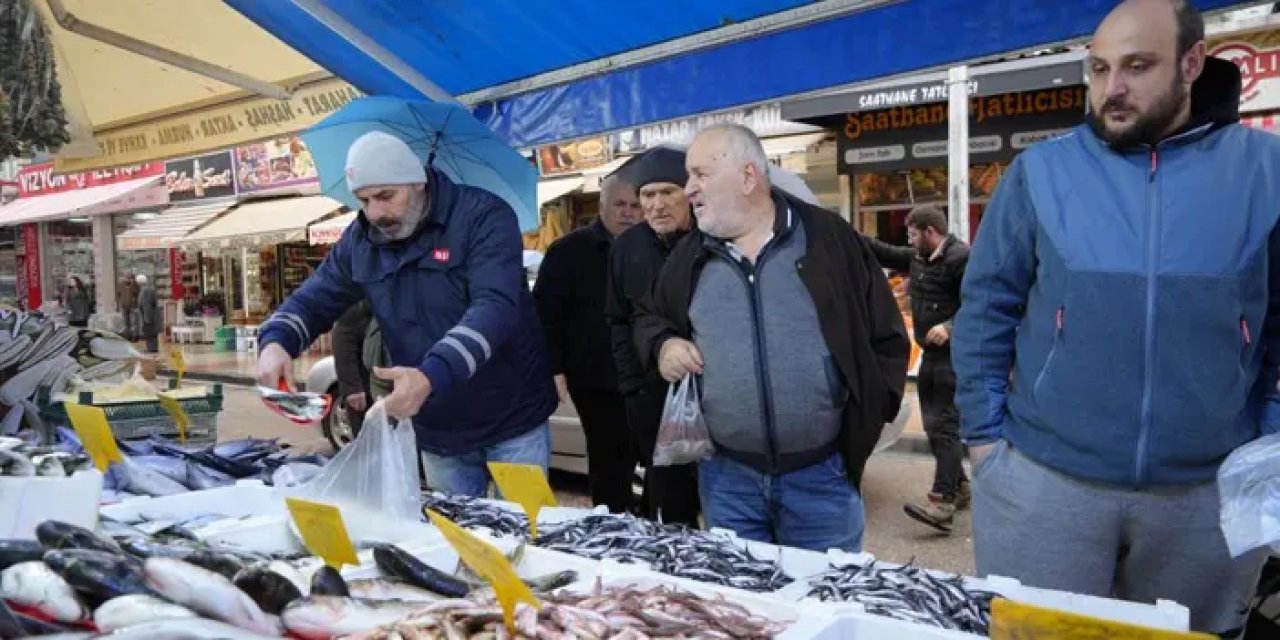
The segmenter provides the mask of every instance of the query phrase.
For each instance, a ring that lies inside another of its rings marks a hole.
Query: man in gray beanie
[[[546,470],[551,452],[548,418],[558,405],[543,336],[523,270],[521,238],[515,213],[502,199],[482,189],[456,184],[440,171],[424,165],[406,143],[387,133],[372,132],[358,139],[347,152],[346,175],[348,186],[363,206],[360,216],[345,232],[318,271],[262,325],[258,383],[274,387],[281,379],[293,381],[292,360],[360,298],[369,299],[392,367],[374,369],[374,375],[393,384],[393,392],[383,400],[389,417],[413,420],[429,486],[445,492],[475,496],[486,495],[490,480],[487,462],[507,462],[538,465]]]
[[[656,467],[650,465],[668,385],[655,371],[645,371],[644,360],[636,350],[632,330],[632,318],[660,271],[674,245],[696,225],[684,189],[687,178],[684,150],[668,147],[657,147],[638,156],[619,169],[636,187],[645,223],[635,225],[617,237],[611,250],[605,307],[606,318],[611,328],[614,357],[620,389],[625,398],[628,426],[637,459],[647,467],[643,499],[646,516],[666,522],[698,527],[699,505],[695,465]]]

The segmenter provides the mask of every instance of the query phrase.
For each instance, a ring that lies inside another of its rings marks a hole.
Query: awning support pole
[[[318,0],[291,0],[294,4],[353,45],[432,101],[462,105],[452,95],[424,76],[340,15],[334,12]]]
[[[85,37],[155,60],[247,90],[259,95],[279,100],[289,100],[291,92],[277,85],[174,51],[132,37],[82,20],[67,10],[62,0],[46,0],[55,20],[62,28]]]
[[[949,69],[948,86],[949,119],[948,154],[949,158],[948,177],[948,211],[949,231],[966,242],[970,242],[969,217],[969,121],[968,66],[958,66]]]

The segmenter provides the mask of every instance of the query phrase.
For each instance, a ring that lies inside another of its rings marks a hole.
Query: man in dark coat
[[[627,428],[624,399],[618,389],[616,369],[611,352],[611,336],[604,314],[609,252],[615,238],[642,219],[634,187],[616,174],[605,179],[601,185],[599,217],[594,223],[570,233],[550,246],[540,267],[534,293],[549,349],[550,362],[562,404],[571,398],[582,424],[587,443],[588,467],[593,503],[607,505],[613,513],[631,510],[633,477],[636,464]]]
[[[149,283],[146,275],[140,274],[136,276],[136,281],[139,286],[138,305],[141,321],[141,337],[145,340],[147,353],[159,353],[158,337],[163,329],[163,325],[155,288]]]
[[[331,332],[335,371],[338,379],[340,401],[345,409],[350,424],[356,429],[362,424],[364,415],[370,404],[370,371],[364,360],[364,342],[372,316],[372,307],[366,299],[354,305],[337,320]]]

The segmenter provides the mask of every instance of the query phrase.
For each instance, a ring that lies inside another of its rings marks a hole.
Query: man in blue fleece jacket
[[[358,139],[349,151],[346,167],[347,184],[364,206],[317,272],[262,325],[258,382],[272,387],[281,379],[291,380],[292,360],[357,300],[368,297],[393,367],[375,370],[373,375],[391,382],[394,390],[384,400],[388,415],[413,420],[429,486],[441,491],[476,496],[486,493],[490,480],[486,464],[492,460],[548,466],[550,446],[548,419],[558,403],[547,359],[545,343],[522,265],[522,248],[516,215],[503,200],[484,190],[453,183],[444,173],[423,166],[403,140],[375,131]]]
[[[1280,426],[1276,383],[1280,364],[1280,138],[1238,125],[1241,78],[1234,64],[1206,56],[1203,21],[1191,5],[1180,0],[1131,0],[1118,6],[1097,29],[1087,62],[1090,90],[1089,124],[1024,151],[1006,173],[979,229],[966,272],[952,346],[963,435],[976,461],[973,497],[975,549],[979,573],[1011,576],[1031,585],[1145,602],[1168,599],[1190,607],[1192,628],[1229,636],[1239,634],[1266,552],[1230,557],[1219,524],[1218,466],[1236,448]]]

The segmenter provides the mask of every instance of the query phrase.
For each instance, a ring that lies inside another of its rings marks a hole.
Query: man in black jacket
[[[865,518],[857,485],[885,423],[895,416],[902,398],[910,343],[883,271],[857,233],[838,216],[771,188],[764,149],[753,131],[738,125],[717,125],[701,131],[688,152],[688,192],[700,229],[683,240],[671,254],[635,321],[635,343],[646,364],[674,383],[688,375],[700,375],[702,413],[716,453],[699,464],[699,487],[707,526],[729,528],[743,538],[821,551],[833,548],[860,551]]]
[[[908,516],[950,534],[955,511],[968,507],[971,493],[962,465],[965,454],[959,431],[959,415],[954,402],[956,379],[951,363],[950,335],[954,318],[959,309],[961,284],[969,253],[968,244],[947,232],[947,217],[939,207],[923,206],[912,210],[906,220],[910,247],[895,247],[874,239],[868,239],[872,250],[883,266],[910,273],[909,291],[915,340],[923,352],[917,385],[924,426],[936,464],[932,488],[923,503],[903,506]]]
[[[352,306],[336,321],[331,332],[335,371],[337,376],[339,389],[339,400],[346,413],[346,419],[352,430],[350,436],[354,438],[362,424],[364,415],[370,405],[370,372],[363,359],[363,349],[365,336],[372,318],[372,307],[366,298]]]
[[[650,464],[668,387],[655,370],[646,370],[633,341],[633,317],[640,302],[647,294],[672,248],[694,225],[690,207],[684,193],[686,176],[684,151],[659,146],[639,156],[625,167],[635,183],[645,221],[617,237],[611,252],[605,313],[611,327],[611,337],[619,387],[625,398],[629,427],[636,457],[645,466],[644,511],[649,518],[697,527],[699,506],[695,464],[655,468]]]
[[[562,404],[571,397],[581,421],[587,443],[588,469],[593,505],[605,504],[614,513],[630,511],[632,499],[632,482],[636,463],[629,440],[624,400],[618,389],[610,332],[604,314],[609,255],[614,239],[641,219],[640,207],[633,187],[616,174],[605,179],[601,185],[599,218],[589,226],[573,231],[550,246],[540,267],[533,293],[547,340],[551,367]]]

